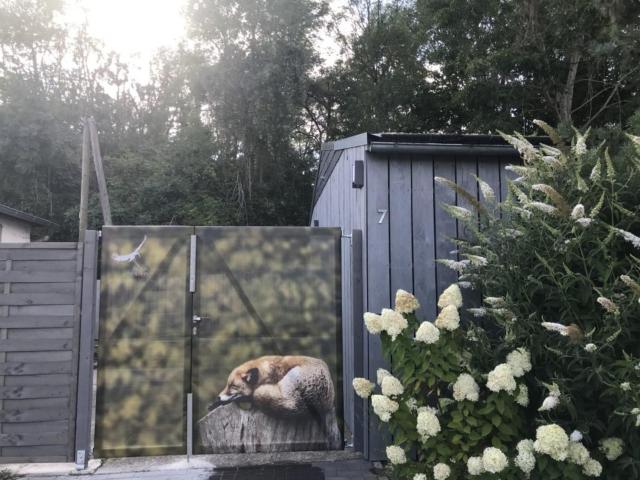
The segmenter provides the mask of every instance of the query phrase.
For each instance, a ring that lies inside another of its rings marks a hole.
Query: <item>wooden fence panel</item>
[[[56,461],[73,461],[74,455],[79,332],[80,296],[82,283],[83,247],[76,243],[32,243],[28,244],[0,244],[0,463]]]

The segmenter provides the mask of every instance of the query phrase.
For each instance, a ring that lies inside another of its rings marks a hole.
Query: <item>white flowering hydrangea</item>
[[[555,424],[551,424],[538,427],[536,431],[536,440],[534,443],[534,448],[536,452],[549,455],[554,459],[559,461],[563,461],[568,457],[569,438],[565,431],[559,426]]]
[[[472,376],[468,373],[460,374],[453,386],[453,398],[457,401],[469,400],[473,402],[478,401],[479,395],[479,387]]]
[[[586,447],[580,442],[574,442],[572,441],[569,443],[567,460],[572,463],[582,466],[589,460],[590,454]]]
[[[413,480],[427,480],[427,478],[426,474],[422,473],[418,473],[413,476]]]
[[[404,394],[404,387],[398,379],[392,375],[388,375],[383,378],[381,385],[382,394],[386,396],[396,396]]]
[[[459,327],[460,323],[460,319],[458,309],[453,305],[448,305],[442,309],[440,313],[437,317],[434,323],[437,328],[444,330],[454,331]]]
[[[636,415],[636,419],[635,424],[636,427],[640,427],[640,408],[633,408],[630,413],[632,414],[630,415]]]
[[[571,442],[578,442],[582,441],[583,437],[582,433],[580,431],[576,430],[575,430],[570,434],[570,438],[569,436]]]
[[[386,453],[387,457],[391,463],[395,465],[402,464],[406,463],[407,459],[404,451],[400,446],[391,445],[386,448]]]
[[[529,351],[523,348],[518,348],[507,355],[506,363],[510,366],[514,377],[518,378],[522,376],[526,373],[530,371],[532,367],[530,357]]]
[[[432,344],[436,343],[439,339],[440,333],[439,329],[431,322],[427,321],[423,321],[416,332],[415,339],[416,341],[421,342],[428,344]]]
[[[521,384],[519,385],[518,386],[518,391],[515,399],[516,403],[520,405],[520,406],[527,407],[529,404],[528,388],[525,384]]]
[[[589,343],[585,345],[584,350],[590,353],[592,353],[596,351],[597,350],[597,346],[596,345],[592,343]]]
[[[368,398],[371,394],[374,388],[375,384],[364,378],[354,378],[352,384],[355,391],[358,396],[364,399]]]
[[[393,342],[402,331],[408,327],[408,323],[402,314],[390,309],[384,308],[381,313],[383,330],[387,332],[391,337]]]
[[[438,307],[443,308],[451,305],[457,308],[459,308],[463,305],[463,301],[461,292],[459,286],[456,284],[452,284],[447,288],[443,291],[439,298],[437,303]]]
[[[599,449],[605,456],[609,461],[614,461],[622,455],[624,448],[624,443],[621,438],[613,437],[609,437],[611,438],[606,438],[600,441],[600,445]]]
[[[631,386],[630,382],[624,382],[620,384],[620,388],[624,391],[629,391],[631,390]]]
[[[434,466],[433,471],[434,480],[445,480],[449,477],[451,473],[451,469],[450,468],[447,464],[443,463],[439,463]]]
[[[367,311],[364,315],[364,322],[367,329],[370,333],[375,335],[379,334],[383,331],[383,327],[382,320],[381,316]]]
[[[483,467],[486,472],[494,473],[498,473],[505,469],[508,465],[508,460],[506,456],[500,449],[493,447],[487,447],[484,451],[482,457],[482,461]]]
[[[391,373],[385,369],[381,368],[378,368],[376,374],[376,380],[379,386],[380,385],[381,385],[384,378],[391,375]]]
[[[482,457],[470,457],[467,462],[467,470],[470,475],[473,476],[481,475],[485,472],[483,464]]]
[[[582,471],[586,476],[595,477],[599,477],[602,473],[602,465],[597,460],[590,458],[582,467]]]
[[[390,420],[392,414],[398,410],[399,404],[396,402],[383,395],[372,395],[371,400],[372,407],[375,414],[379,417],[381,421],[386,422]]]
[[[515,465],[529,477],[530,473],[532,472],[535,467],[536,463],[534,452],[534,443],[531,439],[526,439],[520,441],[517,445],[518,454],[514,460]]]
[[[438,434],[441,430],[440,423],[433,408],[427,407],[422,407],[418,409],[417,424],[417,431],[421,436],[423,441]]]
[[[539,407],[538,411],[547,411],[551,410],[555,408],[559,405],[560,401],[559,402],[559,397],[555,395],[548,395],[543,401],[542,405]]]
[[[506,391],[510,393],[514,392],[517,386],[511,367],[506,362],[498,365],[488,374],[487,387],[494,392]]]
[[[420,305],[416,297],[412,294],[404,290],[400,289],[396,291],[395,302],[395,310],[400,313],[411,313],[418,309]]]

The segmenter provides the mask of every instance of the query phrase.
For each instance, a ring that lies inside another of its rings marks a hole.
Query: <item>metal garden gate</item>
[[[341,447],[341,284],[340,229],[285,227],[104,227],[102,237],[100,324],[98,355],[98,390],[96,408],[95,457],[337,448]],[[286,403],[286,410],[272,410],[273,403]],[[270,402],[276,391],[287,398]]]

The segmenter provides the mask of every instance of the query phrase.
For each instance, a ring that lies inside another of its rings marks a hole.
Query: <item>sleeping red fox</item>
[[[312,416],[319,420],[335,408],[334,402],[335,394],[329,368],[325,362],[316,358],[304,356],[265,356],[245,362],[233,370],[229,376],[226,386],[219,395],[216,401],[209,405],[209,411],[228,403],[238,401],[250,401],[255,407],[268,414],[280,417],[291,417]]]

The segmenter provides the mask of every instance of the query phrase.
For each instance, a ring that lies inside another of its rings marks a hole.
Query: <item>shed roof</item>
[[[435,154],[466,155],[517,156],[517,151],[499,135],[473,134],[420,134],[396,132],[385,132],[381,133],[364,133],[341,139],[324,143],[321,148],[318,170],[314,191],[312,208],[317,202],[337,163],[344,149],[364,146],[369,153],[377,154]],[[547,137],[527,137],[532,143],[537,144],[545,141]]]
[[[28,223],[33,225],[46,226],[55,226],[56,224],[50,221],[13,208],[3,204],[0,204],[0,214],[8,216]]]

